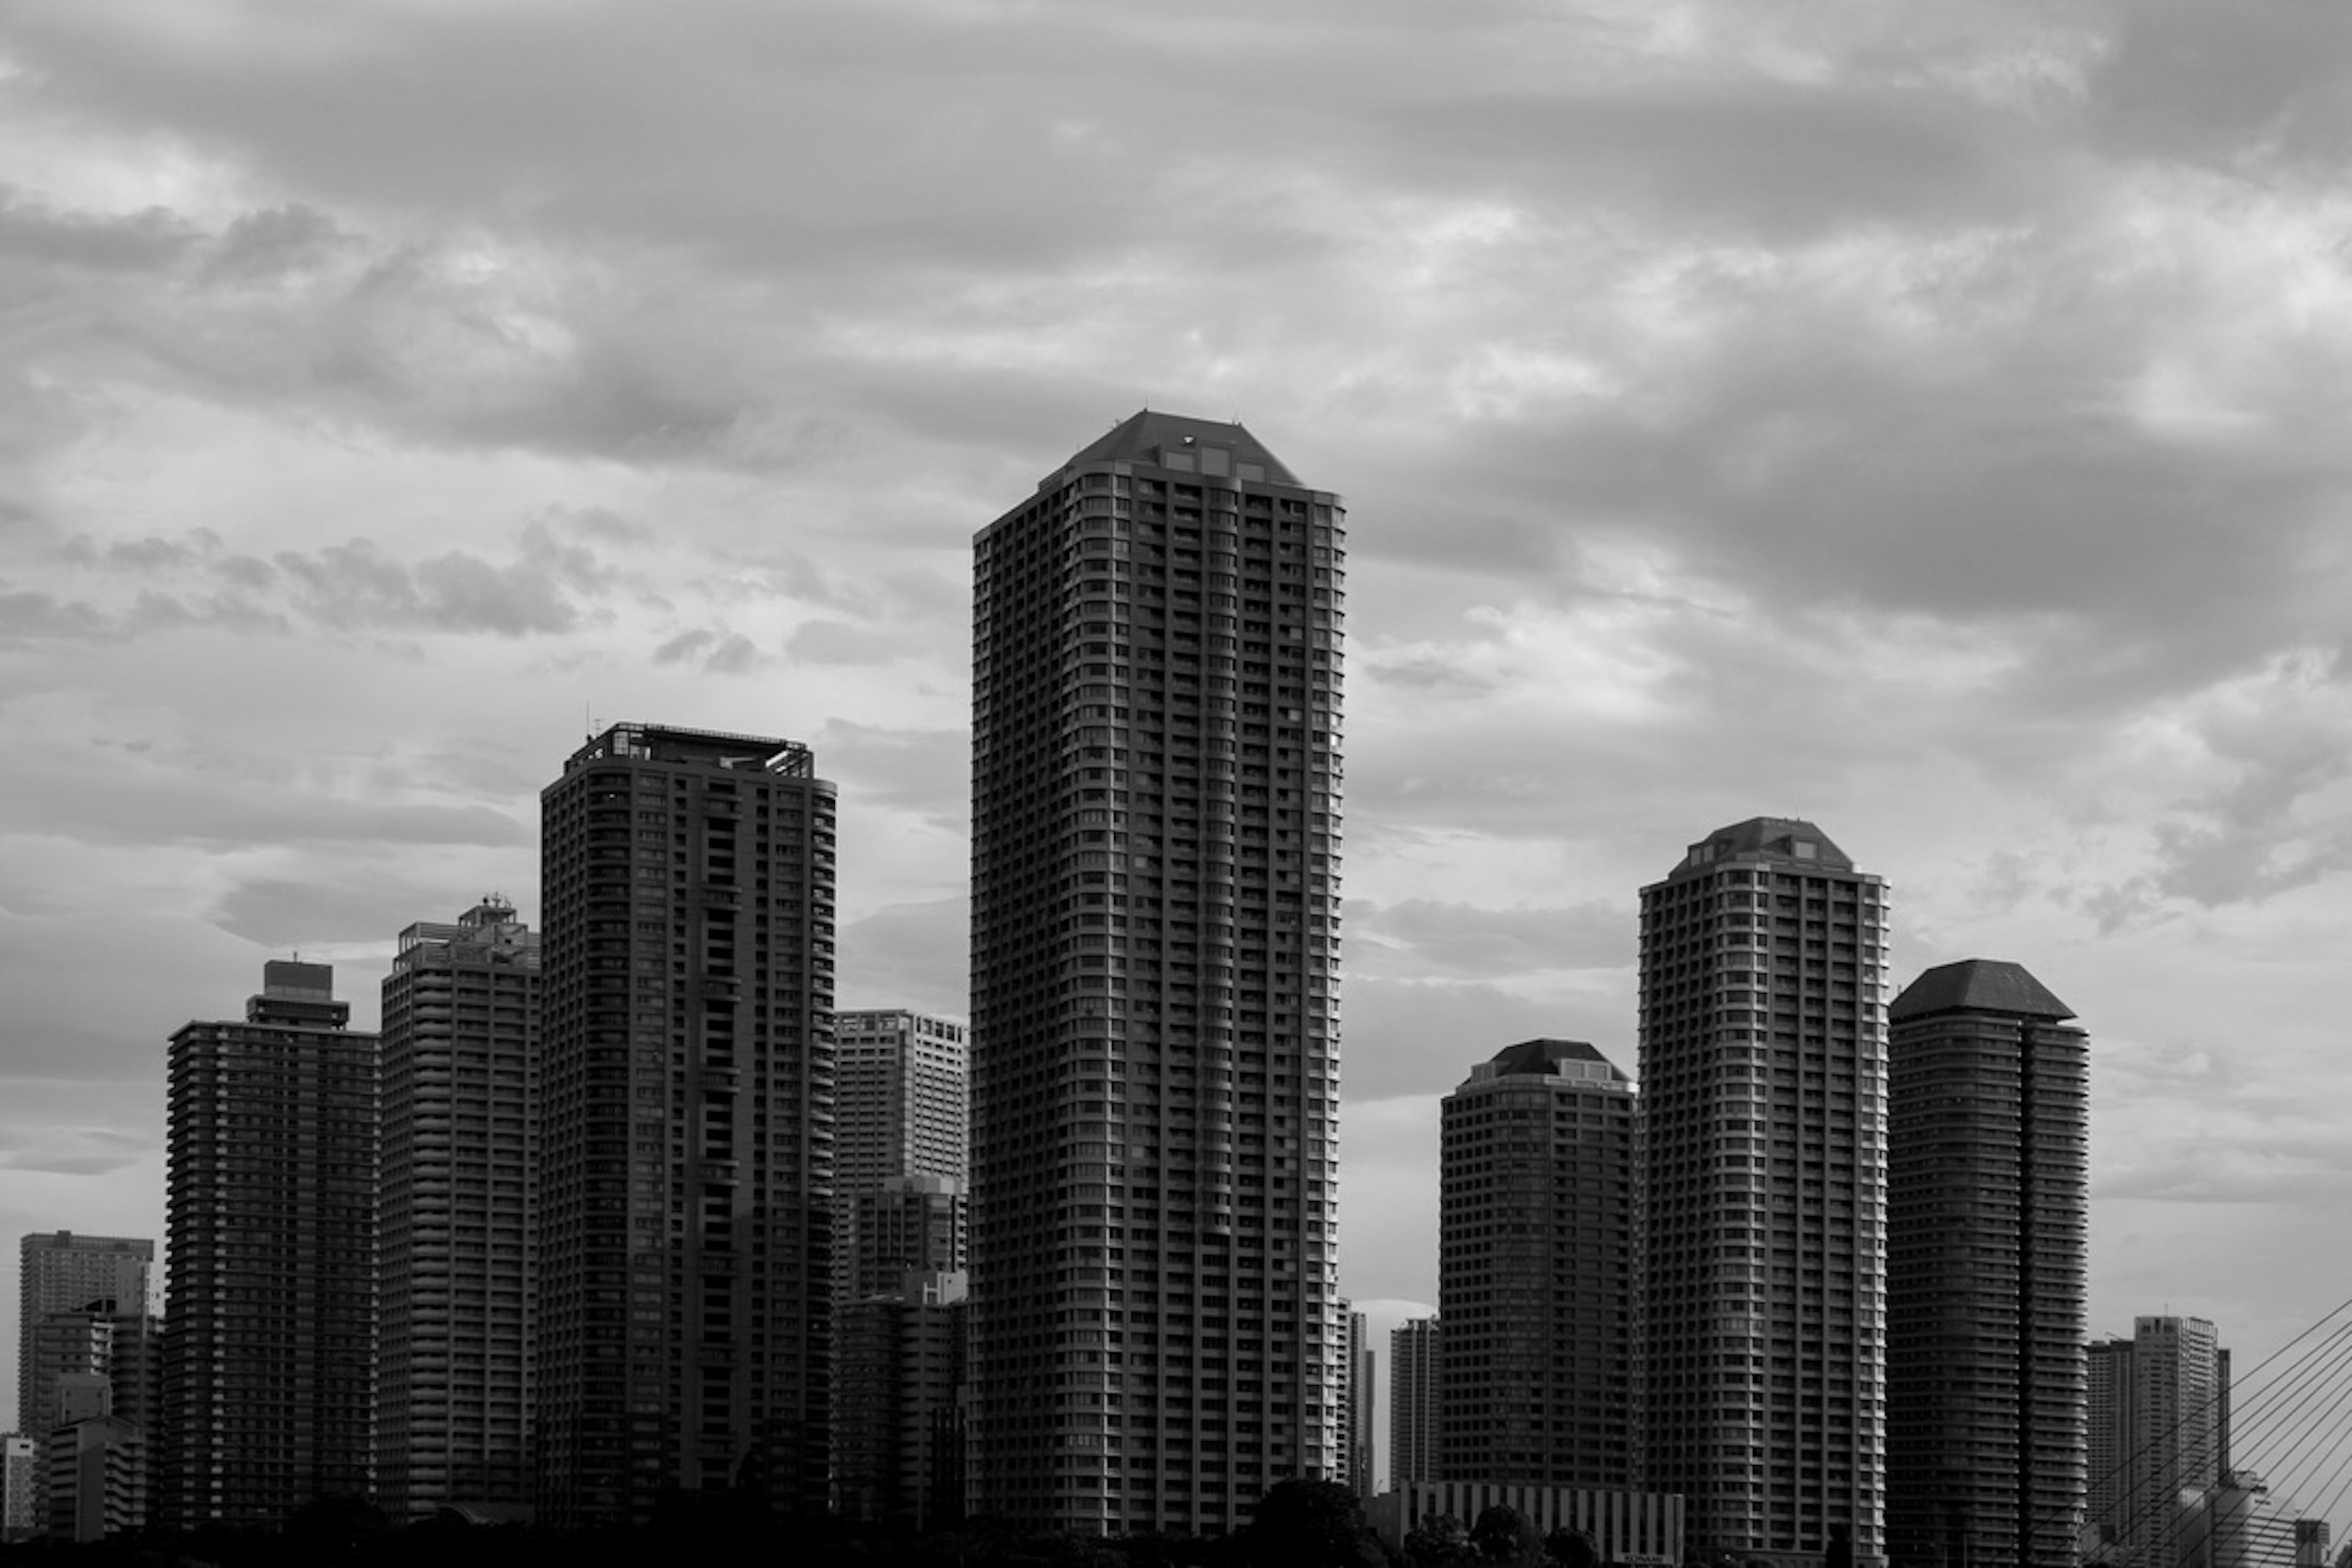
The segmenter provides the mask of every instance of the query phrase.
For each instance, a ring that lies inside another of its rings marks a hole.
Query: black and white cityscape
[[[0,30],[0,1558],[243,1565],[624,1554],[1055,1568],[2348,1568],[2331,1531],[2352,1496],[2352,1309],[2331,1245],[2351,1179],[2339,1002],[2352,911],[2345,300],[2352,300],[2352,23],[2304,4],[1679,4],[903,0],[276,6],[251,0],[20,5]]]

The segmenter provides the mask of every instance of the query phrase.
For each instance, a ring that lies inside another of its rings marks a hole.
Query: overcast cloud
[[[0,33],[0,1226],[159,1233],[162,1041],[189,1016],[235,1016],[273,952],[328,957],[365,1019],[396,931],[505,889],[536,920],[535,794],[586,728],[633,717],[805,737],[843,788],[843,1003],[955,1006],[963,991],[969,536],[1107,426],[1144,405],[1244,420],[1297,471],[1350,504],[1348,883],[1350,914],[1345,1285],[1397,1309],[1434,1299],[1434,1097],[1528,1032],[1587,1037],[1632,1069],[1634,893],[1713,826],[1760,813],[1809,816],[1895,889],[1896,980],[1967,955],[2019,959],[2078,1009],[2095,1043],[2094,1324],[2201,1310],[2257,1360],[2344,1295],[2330,1246],[2352,1153],[2326,1120],[2352,1086],[2336,1018],[2352,927],[2352,15],[2296,4],[1299,1],[1277,6],[902,0],[285,6],[247,0],[16,5]]]

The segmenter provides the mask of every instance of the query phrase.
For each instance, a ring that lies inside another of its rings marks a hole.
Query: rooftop
[[[1941,1013],[1972,1011],[2051,1020],[2068,1020],[2077,1016],[2020,964],[2004,961],[1972,959],[1930,968],[1918,977],[1892,1004],[1888,1014],[1891,1023]]]
[[[1669,874],[1668,880],[1705,872],[1717,863],[1736,859],[1777,861],[1788,864],[1852,873],[1854,868],[1853,860],[1814,824],[1802,819],[1759,816],[1723,827],[1691,846],[1683,861]]]
[[[1119,461],[1141,462],[1162,466],[1162,449],[1207,448],[1228,453],[1233,475],[1299,487],[1301,481],[1238,422],[1214,421],[1145,409],[1134,415],[1076,454],[1066,467]],[[1255,477],[1241,469],[1250,464],[1262,471]]]

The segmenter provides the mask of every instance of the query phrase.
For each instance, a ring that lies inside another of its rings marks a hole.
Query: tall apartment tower
[[[964,1181],[969,1170],[969,1036],[962,1022],[902,1010],[848,1010],[835,1015],[836,1057],[835,1182],[843,1192],[872,1185],[889,1176],[932,1175]]]
[[[1842,1537],[1860,1564],[1884,1556],[1887,910],[1885,890],[1810,822],[1760,817],[1723,828],[1691,847],[1678,867],[1642,892],[1640,1068],[1645,1138],[1645,1487],[1686,1497],[1690,1551],[1774,1563],[1814,1563]]]
[[[845,1298],[898,1289],[902,1273],[963,1270],[969,1167],[969,1032],[961,1022],[901,1010],[854,1010],[835,1014],[835,1223],[836,1294]],[[953,1249],[945,1256],[906,1248],[912,1225],[929,1226],[942,1206],[953,1209]],[[878,1215],[896,1227],[891,1237],[868,1234],[860,1221]]]
[[[583,745],[542,795],[543,961],[538,1374],[541,1518],[561,1527],[646,1520],[666,1492],[705,1503],[749,1491],[783,1513],[823,1513],[826,1504],[830,1327],[835,811],[834,785],[817,778],[809,748],[789,741],[629,722]]]
[[[371,1490],[372,1378],[376,1349],[376,1207],[379,1181],[379,1038],[348,1028],[349,1004],[334,999],[331,965],[271,960],[242,1021],[189,1022],[171,1037],[168,1071],[167,1304],[155,1510],[165,1529],[277,1525],[314,1498],[364,1498]]]
[[[152,1239],[93,1236],[59,1231],[21,1237],[18,1316],[17,1421],[26,1434],[46,1434],[52,1397],[48,1385],[59,1369],[42,1366],[37,1358],[38,1327],[48,1313],[83,1311],[98,1301],[110,1302],[106,1314],[145,1314],[155,1245]]]
[[[450,1504],[523,1505],[531,1498],[532,1356],[537,1315],[535,1207],[538,1174],[539,940],[505,900],[491,896],[448,923],[417,923],[402,931],[392,970],[383,983],[383,1159],[377,1444],[378,1505],[396,1520]]]
[[[1337,1475],[1343,1331],[1337,1291],[1342,510],[1334,495],[1307,487],[1241,426],[1143,412],[1079,452],[976,538],[973,762],[973,1276],[979,1508],[1028,1523],[1087,1533],[1232,1531],[1276,1479]]]
[[[1887,1329],[1887,1516],[1889,1552],[1907,1568],[1960,1568],[1987,1562],[2068,1568],[2075,1561],[2085,1496],[2089,1131],[2087,1037],[2064,1005],[2017,963],[1972,959],[1927,970],[1890,1007]]]
[[[2136,1319],[2132,1339],[2103,1341],[2088,1347],[2088,1510],[2092,1533],[2107,1559],[2124,1568],[2173,1568],[2186,1516],[2182,1497],[2211,1489],[2224,1477],[2230,1391],[2227,1357],[2211,1321],[2196,1318],[2145,1316]]]
[[[1637,1374],[1637,1100],[1631,1079],[1589,1043],[1538,1038],[1509,1047],[1480,1065],[1441,1105],[1440,1318],[1443,1322],[1439,1475],[1451,1479],[1630,1489],[1637,1480],[1633,1409]]]
[[[1375,1380],[1375,1362],[1370,1341],[1367,1314],[1350,1310],[1346,1314],[1348,1327],[1345,1366],[1343,1448],[1346,1457],[1345,1483],[1366,1502],[1374,1495],[1374,1454],[1373,1435],[1378,1405]]]
[[[1441,1479],[1440,1437],[1443,1418],[1441,1377],[1444,1331],[1441,1319],[1433,1317],[1407,1321],[1391,1329],[1390,1338],[1390,1484],[1394,1489]]]

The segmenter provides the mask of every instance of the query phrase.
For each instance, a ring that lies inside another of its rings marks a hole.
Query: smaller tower
[[[1441,1105],[1440,1314],[1443,1324],[1440,1473],[1446,1479],[1628,1489],[1635,1484],[1636,1100],[1631,1079],[1591,1044],[1538,1038],[1509,1047],[1478,1066]]]

